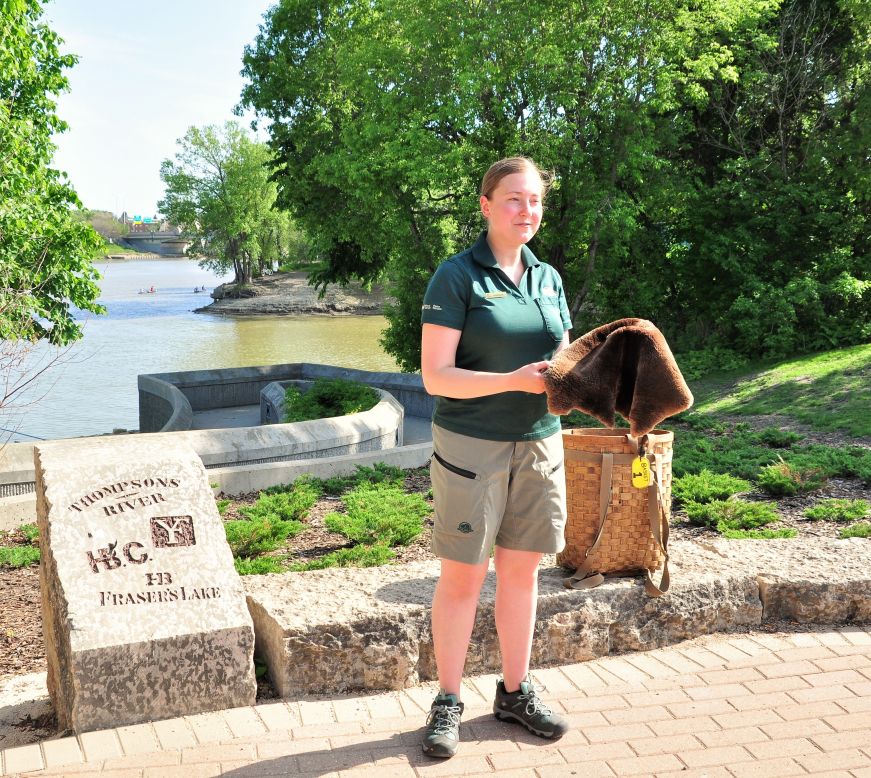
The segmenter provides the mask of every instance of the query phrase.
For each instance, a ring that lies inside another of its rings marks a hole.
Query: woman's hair
[[[551,173],[541,170],[533,160],[523,156],[516,156],[500,160],[490,166],[482,180],[480,194],[485,197],[490,198],[494,190],[502,179],[509,175],[529,169],[534,170],[542,180],[542,200],[546,197],[551,184]]]

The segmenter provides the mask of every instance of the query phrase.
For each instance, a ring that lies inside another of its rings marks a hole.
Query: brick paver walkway
[[[617,656],[536,672],[536,677],[548,687],[545,699],[556,700],[570,718],[573,730],[558,742],[541,741],[514,726],[497,722],[490,713],[496,676],[470,678],[463,693],[466,705],[460,754],[447,761],[423,757],[418,740],[435,687],[431,684],[391,693],[279,702],[63,738],[6,750],[0,762],[0,775],[64,775],[130,778],[204,778],[208,776],[374,776],[378,778],[477,775],[558,777],[636,776],[724,777],[813,775],[871,778],[871,626],[807,632],[715,635],[658,650]]]

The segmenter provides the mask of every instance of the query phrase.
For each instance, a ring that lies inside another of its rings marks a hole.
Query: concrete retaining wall
[[[354,380],[388,392],[399,401],[409,415],[428,417],[432,415],[434,400],[424,389],[421,376],[416,374],[366,371],[311,363],[288,363],[290,364],[141,375],[138,380],[140,417],[139,422],[140,432],[160,432],[183,429],[186,402],[192,412],[228,407],[260,404],[261,391],[270,383],[278,381],[311,380],[321,377]]]
[[[218,491],[230,495],[243,494],[265,489],[274,485],[291,483],[305,473],[321,479],[353,474],[358,466],[370,467],[380,462],[404,469],[418,468],[427,464],[432,455],[432,441],[384,450],[312,459],[209,469],[209,479]]]

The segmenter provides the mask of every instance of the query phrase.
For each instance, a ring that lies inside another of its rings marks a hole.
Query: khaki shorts
[[[494,545],[509,549],[552,554],[563,549],[566,517],[566,492],[561,431],[538,441],[492,441],[461,435],[433,425],[434,453],[430,468],[435,507],[435,522],[432,545],[433,554],[441,558],[471,564],[478,564],[487,560]]]

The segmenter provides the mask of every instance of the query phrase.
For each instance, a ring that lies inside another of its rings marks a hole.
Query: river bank
[[[108,262],[122,262],[146,259],[188,259],[184,256],[174,257],[168,257],[156,253],[146,252],[120,251],[100,255],[96,259],[97,263]]]
[[[214,302],[206,306],[196,309],[195,312],[234,316],[261,315],[295,315],[304,314],[327,315],[381,315],[388,298],[381,286],[374,286],[371,291],[366,291],[359,282],[353,282],[345,288],[335,285],[329,286],[322,298],[317,290],[308,285],[306,273],[297,271],[286,273],[276,273],[255,280],[245,287],[245,297],[230,297],[235,288],[233,284],[223,284],[215,288],[211,294]]]

